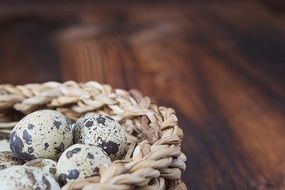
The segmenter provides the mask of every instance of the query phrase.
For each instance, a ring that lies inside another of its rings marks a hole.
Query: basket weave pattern
[[[71,81],[63,83],[51,82],[40,84],[31,84],[14,86],[12,85],[0,85],[0,133],[2,138],[7,136],[16,123],[18,119],[15,120],[15,113],[20,113],[27,114],[33,111],[46,108],[50,109],[54,109],[64,114],[71,119],[75,120],[87,112],[94,112],[110,116],[119,121],[126,132],[128,143],[128,152],[122,160],[116,160],[107,167],[100,167],[100,176],[92,177],[77,181],[73,184],[64,186],[63,189],[82,189],[86,190],[97,189],[103,190],[128,189],[154,190],[163,189],[187,189],[181,180],[181,174],[185,169],[186,156],[181,151],[181,144],[183,133],[179,127],[177,118],[173,109],[164,107],[159,107],[150,101],[150,97],[143,97],[139,91],[135,90],[126,91],[121,89],[113,89],[108,85],[103,85],[93,81],[85,83],[78,83]]]

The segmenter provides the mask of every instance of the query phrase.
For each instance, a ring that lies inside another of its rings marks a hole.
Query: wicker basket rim
[[[109,166],[100,168],[100,176],[91,177],[74,182],[74,183],[65,185],[62,189],[103,189],[101,190],[126,189],[188,189],[181,180],[181,174],[186,168],[185,162],[187,157],[181,152],[181,144],[183,137],[183,131],[178,125],[178,121],[175,112],[172,108],[168,108],[154,104],[148,96],[142,96],[141,92],[137,90],[112,89],[111,85],[101,84],[95,81],[91,81],[84,83],[79,83],[72,81],[68,81],[63,83],[55,82],[37,83],[22,85],[16,85],[4,84],[0,85],[0,130],[1,138],[7,136],[16,123],[13,113],[15,112],[25,114],[25,115],[36,110],[45,108],[54,109],[64,114],[71,119],[75,120],[83,114],[89,112],[94,112],[110,116],[119,121],[127,133],[128,145],[128,149],[127,153],[123,159],[112,162]]]

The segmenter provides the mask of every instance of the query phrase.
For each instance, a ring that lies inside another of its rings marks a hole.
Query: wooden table
[[[30,4],[22,3],[14,4],[7,2],[0,5],[0,82],[19,84],[32,82],[75,80],[81,81],[94,80],[110,84],[115,87],[128,89],[137,88],[154,99],[159,104],[175,108],[185,134],[183,148],[188,157],[188,168],[183,177],[185,181],[192,190],[219,189],[285,189],[285,85],[285,17],[282,12],[276,13],[267,6],[258,2],[249,2],[189,3],[185,2],[177,3],[168,2],[162,3],[119,3],[89,2],[80,3],[36,3]]]

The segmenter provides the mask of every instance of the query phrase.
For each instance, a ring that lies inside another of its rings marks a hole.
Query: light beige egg
[[[0,188],[4,190],[21,190],[19,189],[27,190],[59,190],[60,188],[59,184],[56,182],[54,178],[49,175],[45,172],[39,169],[36,169],[23,166],[14,166],[1,170],[0,171]]]
[[[0,140],[0,150],[1,152],[6,151],[11,151],[9,143],[9,140],[7,139],[2,139],[4,140]]]
[[[68,148],[64,152],[58,160],[57,169],[58,180],[62,185],[68,182],[71,182],[78,179],[81,179],[92,176],[95,176],[99,174],[99,166],[105,166],[111,163],[111,160],[101,148],[94,145],[84,144],[75,144]]]
[[[119,123],[111,117],[98,114],[94,113],[88,113],[78,119],[75,125],[74,132],[75,143],[80,143],[93,144],[99,146],[107,153],[109,157],[113,160],[121,159],[125,154],[127,147],[127,141],[125,133],[123,129]]]
[[[23,163],[23,161],[14,156],[12,152],[10,151],[2,151],[4,152],[0,152],[0,170],[10,167],[14,165],[22,165]]]
[[[23,118],[14,128],[11,133],[9,142],[12,152],[18,157],[24,160],[29,160],[39,158],[44,158],[57,159],[65,149],[72,145],[73,141],[73,132],[70,121],[62,114],[56,111],[52,110],[41,110],[32,113]]]
[[[56,179],[57,179],[56,172],[56,168],[57,162],[53,161],[55,160],[47,159],[33,159],[35,160],[31,160],[25,163],[25,164],[23,165],[28,167],[40,169],[44,171]]]

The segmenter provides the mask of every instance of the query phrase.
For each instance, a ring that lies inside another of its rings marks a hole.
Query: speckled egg
[[[4,152],[0,152],[0,170],[7,168],[14,165],[22,165],[23,163],[23,161],[15,157],[11,151],[2,151]]]
[[[57,162],[53,161],[55,160],[47,159],[34,159],[36,160],[31,160],[24,164],[24,166],[30,167],[32,168],[36,168],[40,169],[44,171],[56,179],[57,179],[56,174],[56,168]]]
[[[21,166],[13,166],[11,167],[10,167],[0,171],[0,188],[4,190],[18,190],[22,189],[29,190],[59,190],[60,188],[59,184],[55,181],[55,179],[43,171],[39,169],[37,169]]]
[[[64,152],[61,156],[58,161],[57,168],[58,180],[62,185],[68,182],[71,182],[78,179],[81,179],[92,176],[95,176],[99,174],[99,167],[103,165],[107,165],[111,163],[111,160],[101,148],[94,145],[84,144],[75,144],[68,148]]]
[[[121,159],[124,155],[126,151],[127,145],[126,141],[127,141],[125,133],[123,129],[119,123],[115,120],[109,116],[105,116],[93,113],[88,113],[78,119],[75,125],[74,132],[75,143],[80,143],[93,144],[101,147],[108,155],[112,161],[117,159]]]
[[[41,110],[32,113],[23,118],[14,128],[11,133],[9,141],[12,152],[18,157],[24,160],[29,160],[39,158],[44,158],[57,159],[65,149],[72,145],[73,141],[73,132],[70,121],[62,114],[56,111],[52,110]]]

